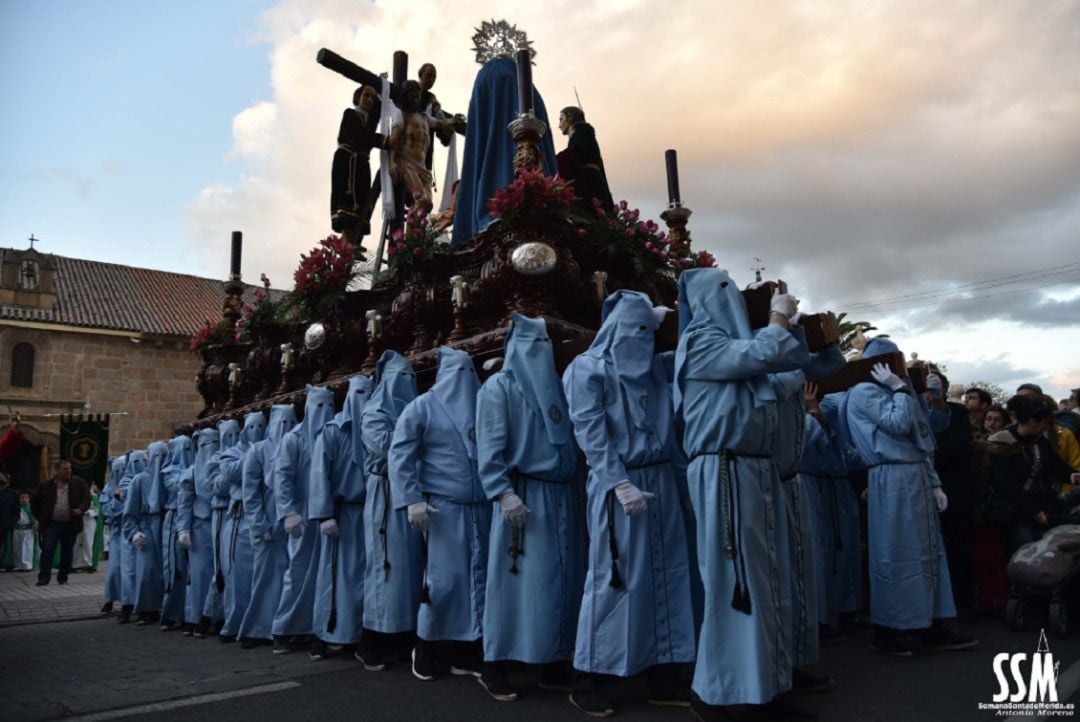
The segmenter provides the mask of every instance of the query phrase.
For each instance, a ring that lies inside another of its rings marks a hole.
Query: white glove
[[[894,390],[904,389],[906,385],[903,380],[894,373],[892,371],[887,364],[882,362],[874,365],[871,371],[871,376],[879,383],[889,387]]]
[[[340,532],[336,519],[331,518],[323,521],[320,524],[320,530],[322,534],[334,537],[338,536]]]
[[[284,519],[284,528],[287,534],[295,538],[301,538],[303,531],[302,527],[303,523],[303,519],[300,514],[290,513]]]
[[[409,524],[416,530],[422,533],[427,532],[429,524],[429,514],[434,513],[438,513],[438,509],[425,502],[421,501],[408,505],[407,510]]]
[[[132,544],[138,549],[142,550],[147,545],[148,539],[144,533],[140,532],[136,532],[132,537]]]
[[[772,296],[770,304],[770,312],[779,314],[788,319],[792,318],[798,310],[799,299],[788,293],[781,293],[777,292]]]
[[[505,519],[508,524],[515,528],[520,528],[524,526],[526,515],[530,510],[525,505],[517,494],[512,491],[507,491],[501,497],[499,503]]]
[[[266,530],[260,535],[260,539],[264,542],[268,542],[272,540],[272,530]]]
[[[947,497],[940,487],[932,487],[932,493],[936,503],[939,513],[943,512],[947,509],[948,503]]]
[[[644,492],[627,480],[616,485],[614,490],[617,498],[622,506],[625,513],[629,516],[634,516],[645,511],[647,507],[647,500],[655,497],[654,493]]]
[[[929,374],[927,378],[926,386],[928,390],[934,398],[938,399],[942,398],[943,384],[940,376],[936,374]]]
[[[183,548],[187,549],[191,549],[192,545],[192,540],[190,531],[178,531],[178,542]]]

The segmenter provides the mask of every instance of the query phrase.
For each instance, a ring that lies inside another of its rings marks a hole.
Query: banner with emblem
[[[104,487],[109,439],[109,415],[73,415],[61,417],[60,448],[61,457],[71,462],[73,475],[81,477],[89,483]]]

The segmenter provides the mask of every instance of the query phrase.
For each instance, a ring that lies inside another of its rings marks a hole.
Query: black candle
[[[679,186],[679,182],[677,160],[677,152],[673,149],[667,149],[665,155],[669,203],[673,205],[679,205],[681,201]]]
[[[516,54],[519,115],[533,112],[533,86],[532,81],[531,54],[528,49],[519,49]]]
[[[239,279],[241,275],[242,231],[233,231],[231,238],[231,252],[230,277]]]

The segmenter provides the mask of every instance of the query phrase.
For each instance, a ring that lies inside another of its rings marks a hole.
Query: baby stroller
[[[1010,582],[1010,591],[1006,609],[1006,620],[1012,630],[1021,630],[1024,623],[1024,605],[1027,597],[1049,595],[1048,625],[1054,635],[1063,640],[1068,634],[1068,614],[1064,592],[1080,567],[1080,524],[1066,524],[1049,529],[1041,539],[1024,545],[1013,554],[1007,566],[1007,575]]]

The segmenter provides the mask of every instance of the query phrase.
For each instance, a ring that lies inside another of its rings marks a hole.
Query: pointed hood
[[[155,441],[148,446],[148,463],[147,470],[150,475],[150,483],[147,492],[147,506],[152,511],[159,511],[163,507],[166,495],[163,473],[164,465],[168,455],[168,443],[161,441]]]
[[[351,437],[351,444],[354,461],[359,464],[363,458],[364,450],[361,429],[361,420],[364,407],[371,401],[373,386],[372,380],[362,374],[350,378],[342,411],[335,419],[335,423],[342,428],[348,423]]]
[[[177,475],[192,465],[194,460],[193,441],[189,436],[179,435],[172,438],[168,443],[168,455],[163,467],[163,474],[167,476]]]
[[[383,353],[378,362],[375,378],[375,387],[370,400],[370,408],[380,410],[392,420],[396,420],[405,406],[417,396],[415,374],[407,359],[396,351],[388,350]]]
[[[585,354],[601,360],[613,367],[628,401],[627,405],[636,429],[651,429],[649,392],[651,387],[654,350],[655,344],[653,306],[647,294],[635,291],[619,290],[605,300],[601,327]]]
[[[303,438],[307,446],[309,453],[314,449],[315,442],[324,425],[333,419],[334,413],[333,393],[327,388],[307,385],[304,418],[297,430]]]
[[[719,328],[732,338],[749,341],[754,338],[745,303],[742,293],[726,272],[712,267],[683,271],[678,280],[679,328],[680,336],[690,336],[709,327]],[[755,405],[759,407],[777,400],[776,392],[767,375],[762,375],[745,381],[752,393]],[[683,376],[687,343],[680,343],[676,354],[674,395],[676,408],[681,414]]]
[[[194,471],[196,478],[203,478],[212,459],[219,450],[220,442],[218,429],[205,428],[200,430],[194,435],[195,457],[193,461]]]
[[[146,470],[149,462],[148,457],[146,452],[141,450],[135,450],[128,453],[127,466],[124,473],[124,478],[129,482],[136,475]]]
[[[511,327],[504,346],[504,363],[501,371],[522,391],[528,404],[543,420],[547,437],[552,444],[559,445],[567,443],[571,435],[568,407],[559,375],[555,367],[552,344],[543,318],[534,319],[515,313],[511,322]]]
[[[297,425],[295,409],[292,404],[272,405],[270,412],[270,418],[266,438],[275,448],[279,444],[284,435]]]
[[[243,429],[240,435],[239,445],[242,450],[246,450],[256,443],[265,438],[266,430],[266,418],[262,411],[257,411],[245,415]]]
[[[219,435],[219,443],[222,450],[230,448],[240,442],[241,427],[239,421],[232,419],[228,419],[218,423],[217,428]]]
[[[470,459],[476,459],[476,443],[475,420],[476,398],[480,385],[472,359],[466,352],[443,346],[438,349],[438,368],[435,383],[431,390],[433,397],[443,408],[456,425]]]

